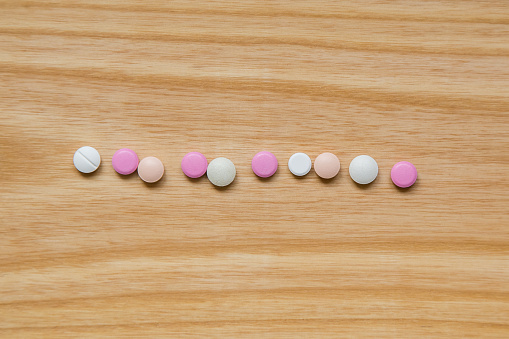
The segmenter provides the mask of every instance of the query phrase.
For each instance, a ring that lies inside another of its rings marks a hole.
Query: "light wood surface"
[[[41,1],[0,1],[0,338],[121,337],[224,337],[244,338],[380,337],[509,338],[509,5],[508,1],[260,1],[256,2],[95,0]],[[180,159],[189,151],[202,151],[209,160],[224,155],[237,165],[237,177],[229,189],[215,189],[206,178],[190,181],[180,171]],[[166,166],[164,181],[154,185],[144,184],[136,174],[123,178],[110,167],[113,153],[124,146],[136,150],[140,157],[158,156]],[[323,151],[336,152],[343,165],[339,176],[328,183],[312,173],[298,180],[287,169],[288,156],[301,150],[314,158]],[[379,162],[380,174],[375,183],[361,188],[348,176],[348,164],[358,154],[369,154]],[[85,144],[97,148],[103,157],[100,169],[94,175],[81,175],[71,164],[74,151]],[[271,150],[281,162],[277,175],[268,181],[256,178],[249,167],[252,156],[260,150]],[[409,190],[397,189],[390,181],[390,167],[402,159],[413,162],[420,172],[417,184]]]

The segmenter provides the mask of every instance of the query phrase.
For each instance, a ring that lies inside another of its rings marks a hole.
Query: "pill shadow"
[[[134,180],[136,179],[132,179],[136,176],[138,176],[137,171],[134,171],[133,173],[125,175],[119,173],[115,171],[115,172],[117,175],[117,177],[119,177],[123,180]]]
[[[259,177],[258,175],[254,174],[259,182],[266,183],[268,183],[274,180],[275,177],[279,175],[279,171],[276,171],[272,176],[268,177]]]
[[[288,169],[289,172],[294,179],[298,180],[302,180],[302,181],[311,179],[312,177],[312,173],[316,174],[312,168],[307,174],[300,176],[298,176],[294,174]]]
[[[210,183],[214,188],[215,189],[219,191],[226,191],[234,188],[237,184],[237,180],[234,179],[234,181],[228,185],[226,186],[217,186],[211,183]]]
[[[188,182],[194,183],[198,183],[206,179],[203,178],[206,178],[206,174],[202,175],[201,177],[195,178],[188,177],[188,176],[184,174],[184,175],[186,178]]]
[[[411,186],[406,188],[402,188],[395,185],[393,185],[397,191],[401,192],[402,193],[406,193],[418,188],[419,184],[419,179],[417,179],[415,183]]]
[[[146,182],[142,180],[142,181],[146,187],[151,188],[156,188],[162,186],[166,180],[166,176],[164,174],[163,177],[159,180],[157,182],[151,183]]]
[[[362,190],[366,191],[374,189],[378,182],[377,178],[372,182],[368,184],[360,184],[356,182],[354,182],[357,188],[361,189]]]
[[[340,179],[342,177],[342,173],[340,171],[335,177],[328,179],[326,179],[322,178],[317,175],[317,176],[323,184],[327,185],[331,185],[337,183]]]
[[[100,166],[93,172],[89,173],[85,173],[78,171],[83,178],[90,179],[98,175],[99,175],[99,173],[103,171],[103,167],[101,166]]]

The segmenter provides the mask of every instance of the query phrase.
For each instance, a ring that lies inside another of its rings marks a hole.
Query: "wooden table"
[[[0,1],[0,336],[7,338],[114,337],[224,337],[244,338],[380,337],[508,338],[509,332],[509,3],[505,1],[277,1],[271,2],[90,0],[46,1]],[[189,180],[180,171],[180,160],[188,151],[201,151],[210,160],[225,155],[237,165],[237,177],[229,189],[215,189],[206,178]],[[162,160],[167,171],[161,183],[145,185],[135,174],[123,178],[110,167],[113,153],[124,146],[136,150],[141,158],[154,155]],[[301,179],[291,176],[286,163],[293,152],[306,152],[313,158],[325,151],[335,152],[343,164],[338,178],[322,181],[313,172]],[[379,162],[380,174],[373,184],[360,187],[348,177],[348,164],[358,154],[369,154]],[[85,144],[99,149],[103,163],[94,175],[81,175],[72,165],[73,152]],[[271,150],[280,160],[279,172],[270,180],[259,180],[250,169],[251,157],[260,150]],[[420,171],[417,184],[409,190],[397,189],[390,181],[390,167],[402,160],[412,161]]]

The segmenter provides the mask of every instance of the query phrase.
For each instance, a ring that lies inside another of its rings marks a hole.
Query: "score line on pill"
[[[75,153],[73,158],[73,162],[76,169],[83,173],[91,173],[98,169],[101,162],[101,158],[99,152],[94,148],[89,146],[85,146],[78,149]]]

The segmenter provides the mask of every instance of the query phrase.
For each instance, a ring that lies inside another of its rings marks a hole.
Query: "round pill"
[[[315,159],[314,166],[315,171],[318,176],[324,179],[330,179],[334,177],[339,173],[340,167],[340,162],[337,156],[331,153],[326,152],[321,154]]]
[[[124,175],[128,175],[132,173],[137,169],[139,161],[137,154],[132,150],[127,148],[123,148],[116,151],[112,158],[112,165],[115,171],[120,174]]]
[[[190,152],[185,155],[182,160],[181,165],[182,170],[187,177],[194,178],[198,178],[202,176],[206,173],[208,163],[206,157],[202,153],[196,152]]]
[[[271,177],[276,172],[278,167],[278,163],[277,159],[273,153],[267,151],[263,151],[258,153],[253,157],[252,162],[252,169],[255,174],[260,177],[265,178]]]
[[[207,176],[210,182],[216,186],[222,187],[227,186],[232,183],[236,175],[236,170],[235,166],[232,161],[228,159],[223,157],[219,157],[211,161],[207,169]]]
[[[89,146],[85,146],[78,149],[75,153],[73,159],[74,165],[76,169],[83,173],[90,173],[95,171],[99,167],[101,160],[100,153],[94,148]]]
[[[378,166],[376,161],[371,157],[367,155],[360,155],[353,159],[349,167],[349,172],[352,179],[356,182],[360,184],[368,184],[375,180],[378,174]]]
[[[289,170],[296,176],[303,176],[307,174],[308,174],[311,169],[312,165],[312,162],[310,158],[307,154],[303,153],[294,153],[290,158],[288,164]]]
[[[412,163],[406,161],[402,161],[395,164],[391,171],[391,178],[394,184],[399,187],[404,188],[410,187],[416,182],[417,178],[417,171],[415,167]]]
[[[139,162],[138,169],[138,174],[140,178],[144,181],[148,183],[153,183],[159,181],[162,177],[164,173],[164,167],[162,163],[158,158],[154,157],[146,157]]]

